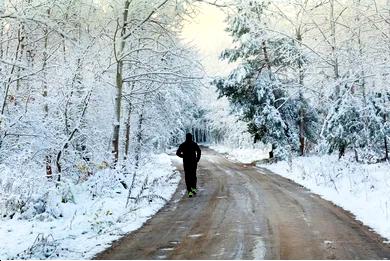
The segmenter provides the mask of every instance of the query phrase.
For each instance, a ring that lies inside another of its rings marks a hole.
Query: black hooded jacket
[[[186,136],[186,141],[180,145],[176,153],[176,155],[183,159],[184,166],[185,165],[196,165],[199,160],[200,160],[201,156],[201,151],[197,143],[196,143],[192,140],[192,136],[189,132]]]

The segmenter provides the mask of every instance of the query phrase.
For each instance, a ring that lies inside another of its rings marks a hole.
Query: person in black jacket
[[[186,135],[186,141],[180,145],[176,153],[176,155],[183,159],[184,170],[185,174],[185,180],[189,197],[191,197],[197,193],[197,179],[196,174],[197,164],[201,157],[201,151],[197,143],[192,140],[192,134],[188,133]]]

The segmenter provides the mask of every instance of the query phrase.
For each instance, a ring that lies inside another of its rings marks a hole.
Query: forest
[[[167,195],[152,192],[162,182],[174,188],[169,182],[173,173],[168,162],[160,168],[157,156],[195,124],[199,110],[196,99],[199,95],[203,73],[194,50],[183,45],[178,37],[182,21],[194,12],[192,3],[188,1],[150,1],[128,0],[123,1],[45,0],[6,0],[0,2],[0,75],[1,80],[0,153],[0,218],[26,220],[37,219],[46,220],[67,218],[66,211],[72,211],[73,220],[78,214],[67,205],[106,197],[109,193],[125,195],[120,204],[126,212],[140,202],[155,199],[162,202]],[[48,240],[49,234],[34,236],[38,245]],[[148,174],[155,167],[161,172]],[[4,245],[4,250],[9,255],[9,249]],[[98,221],[92,226],[100,226]]]
[[[77,242],[58,253],[61,240],[54,236],[56,229],[62,230],[61,219],[77,224],[82,235],[112,233],[107,230],[127,213],[145,209],[153,215],[172,194],[179,181],[166,153],[183,141],[186,132],[192,132],[197,142],[234,148],[267,148],[268,157],[276,161],[309,155],[347,157],[350,162],[375,164],[389,161],[390,113],[390,0],[228,0],[224,1],[184,0],[0,0],[0,222],[57,222],[53,229],[38,234],[32,232],[20,249],[7,246],[0,248],[0,257],[15,258],[71,258],[90,257],[102,247],[83,252],[71,248],[77,248]],[[235,68],[227,75],[210,76],[205,72],[197,48],[182,41],[181,32],[184,23],[198,14],[200,5],[214,6],[226,14],[226,31],[232,38],[231,47],[221,51],[220,59],[233,64]],[[10,223],[0,233],[8,234]],[[85,232],[85,224],[92,228]],[[87,220],[88,215],[96,217]]]
[[[283,1],[242,1],[235,6],[236,11],[228,17],[228,25],[227,30],[233,38],[234,47],[224,50],[220,58],[239,63],[237,67],[229,76],[216,79],[214,83],[222,96],[228,97],[241,119],[248,124],[248,129],[255,141],[260,141],[271,145],[270,157],[286,158],[289,153],[304,155],[308,152],[329,153],[337,152],[340,159],[348,151],[353,151],[356,162],[373,162],[387,161],[389,157],[388,139],[389,133],[389,65],[390,9],[388,1],[363,0],[345,1],[328,0],[326,1],[291,1],[287,4]]]

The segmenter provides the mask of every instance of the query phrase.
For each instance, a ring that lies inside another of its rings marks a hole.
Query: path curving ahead
[[[187,198],[184,194],[184,184],[180,184],[172,200],[140,229],[115,242],[111,248],[98,255],[96,259],[390,259],[390,246],[383,243],[384,239],[371,231],[353,218],[351,214],[311,193],[295,183],[282,177],[254,167],[229,161],[219,154],[209,149],[204,148],[198,171],[199,194],[194,198]]]

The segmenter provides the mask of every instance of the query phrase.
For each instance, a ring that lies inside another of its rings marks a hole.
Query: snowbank
[[[321,156],[298,157],[293,159],[291,167],[289,166],[288,162],[284,161],[272,164],[262,165],[264,167],[295,182],[308,188],[313,192],[317,194],[354,214],[356,218],[373,229],[384,237],[390,239],[390,167],[389,163],[374,164],[362,164],[345,160],[338,160],[337,155],[326,155]]]
[[[0,219],[0,259],[19,259],[23,258],[32,259],[89,259],[109,246],[111,242],[130,232],[139,228],[142,224],[159,210],[166,202],[162,199],[170,200],[177,187],[180,177],[171,164],[170,157],[166,154],[162,154],[151,157],[153,158],[142,167],[138,174],[132,195],[134,199],[130,201],[129,206],[125,207],[128,194],[127,190],[112,176],[116,173],[109,169],[102,170],[87,180],[76,185],[69,186],[70,199],[64,204],[61,200],[55,204],[59,213],[58,217],[46,213],[35,215],[29,219],[17,214],[11,219],[9,217]]]
[[[354,214],[356,218],[373,229],[384,237],[390,239],[390,163],[370,164],[362,164],[351,161],[347,159],[338,160],[337,155],[325,155],[319,156],[298,157],[293,158],[291,166],[285,161],[281,161],[276,163],[259,165],[287,178],[292,180],[324,198],[349,211]],[[211,147],[221,153],[226,153],[228,158],[245,163],[249,163],[263,159],[267,157],[267,153],[258,149],[231,149],[221,146],[215,147]]]

